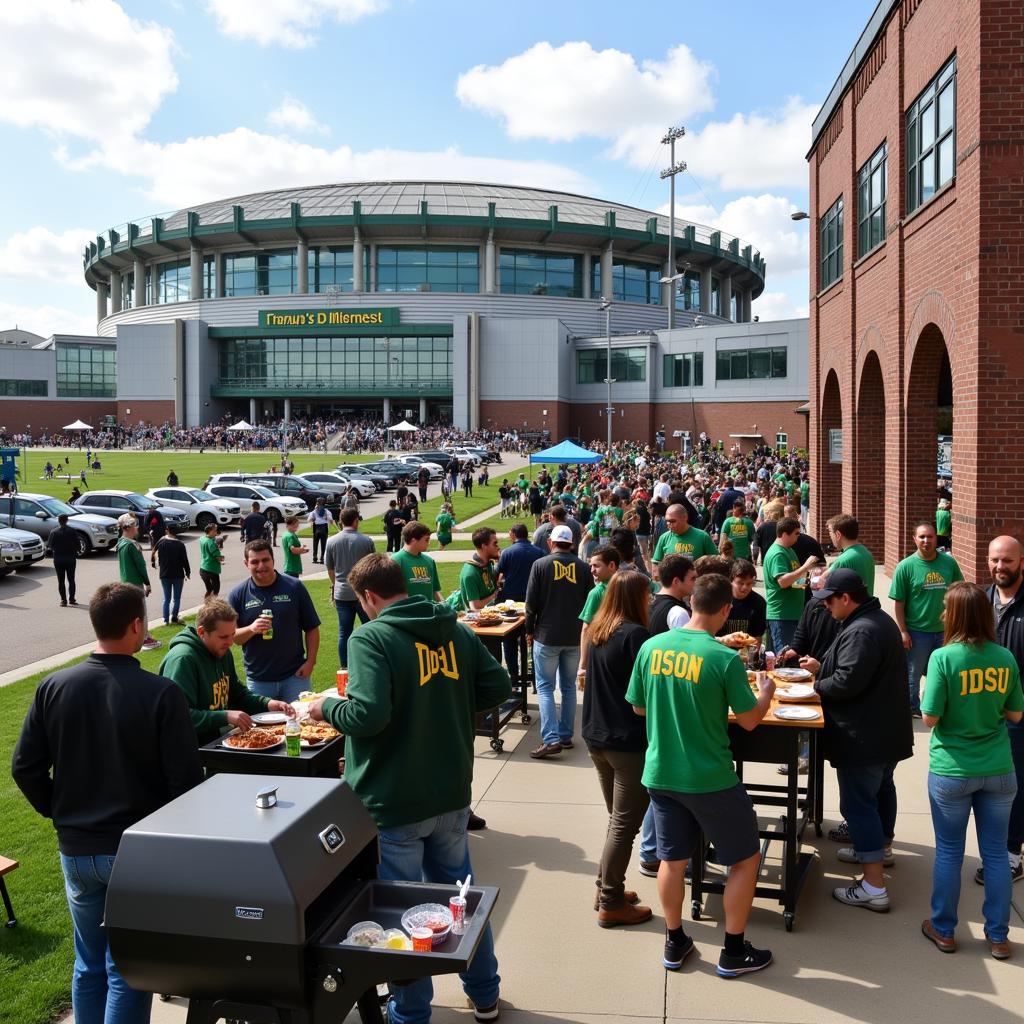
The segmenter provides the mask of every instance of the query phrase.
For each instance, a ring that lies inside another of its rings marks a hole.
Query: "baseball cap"
[[[837,594],[845,594],[863,587],[863,581],[856,571],[840,567],[829,575],[826,582],[826,586],[814,592],[814,597],[818,599],[825,599]]]
[[[552,529],[550,536],[551,543],[572,543],[573,539],[572,532],[568,526],[562,525],[558,525]]]

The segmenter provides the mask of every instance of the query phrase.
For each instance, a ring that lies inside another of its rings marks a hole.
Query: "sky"
[[[607,0],[242,0],[36,0],[0,4],[0,153],[0,181],[7,201],[0,205],[0,330],[18,326],[40,334],[95,331],[95,295],[83,281],[82,252],[88,242],[115,225],[208,201],[266,189],[381,179],[443,179],[508,183],[565,190],[668,213],[669,189],[658,173],[670,163],[661,139],[670,124],[686,127],[675,153],[688,169],[676,178],[676,216],[717,227],[752,244],[767,259],[766,290],[752,308],[764,321],[808,312],[807,222],[792,222],[790,214],[807,206],[810,126],[877,1],[848,0],[828,6],[827,22],[820,2]]]

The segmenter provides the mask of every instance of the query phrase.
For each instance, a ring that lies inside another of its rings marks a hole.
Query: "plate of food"
[[[305,747],[315,747],[323,744],[338,737],[340,733],[328,723],[307,721],[301,724],[301,745]]]
[[[772,674],[777,681],[789,683],[798,682],[806,682],[813,678],[812,673],[805,669],[794,667],[783,667],[774,669]]]
[[[722,640],[728,640],[730,646],[739,647],[756,647],[760,645],[760,638],[752,636],[743,631],[739,631],[728,635]]]
[[[775,708],[773,712],[775,717],[783,720],[802,721],[811,721],[821,719],[821,713],[818,709],[802,705],[794,705]]]
[[[282,712],[268,712],[255,713],[251,717],[254,724],[262,726],[283,725],[287,720],[287,715]]]
[[[222,739],[222,745],[229,749],[235,750],[263,752],[275,749],[285,742],[283,735],[278,735],[273,731],[256,727],[243,733],[239,732],[230,733]]]
[[[774,695],[779,699],[789,701],[802,701],[813,697],[815,692],[812,686],[805,684],[790,684],[789,686],[777,688]]]
[[[477,626],[486,628],[500,625],[502,622],[502,618],[500,614],[490,613],[480,613],[475,622]]]

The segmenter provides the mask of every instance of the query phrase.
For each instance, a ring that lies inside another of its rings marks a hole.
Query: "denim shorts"
[[[752,800],[741,783],[727,790],[697,794],[666,790],[649,790],[655,820],[658,859],[672,861],[689,860],[693,855],[702,832],[715,847],[717,863],[729,866],[745,860],[759,851],[758,823]]]

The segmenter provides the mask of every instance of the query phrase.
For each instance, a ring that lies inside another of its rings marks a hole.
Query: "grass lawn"
[[[455,516],[458,523],[477,515],[500,502],[495,485],[487,487],[475,487],[472,498],[465,498],[460,490],[452,501]],[[433,496],[419,506],[419,518],[434,530],[436,518],[444,501],[440,491],[439,482],[432,482],[427,494]],[[383,534],[384,530],[382,514],[365,519],[360,526],[361,532],[373,534]],[[456,525],[456,531],[460,530],[462,526]]]
[[[19,924],[13,929],[0,928],[0,1020],[28,1024],[48,1024],[70,1005],[70,989],[73,960],[72,932],[52,824],[35,814],[6,771],[0,773],[0,819],[3,823],[0,853],[20,861],[21,867],[6,879]],[[337,619],[327,579],[307,583],[322,621],[320,654],[311,687],[318,691],[333,687],[337,663]],[[49,673],[43,672],[0,689],[0,754],[6,766],[9,761],[36,686]],[[153,631],[165,646],[153,652],[140,652],[139,659],[144,667],[155,672],[165,653],[167,643],[179,629],[169,625]],[[460,563],[438,563],[443,593],[448,594],[457,586]],[[241,670],[241,649],[234,649]]]

